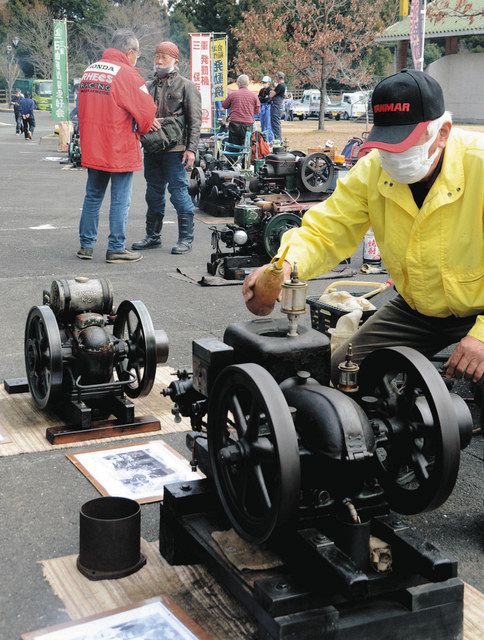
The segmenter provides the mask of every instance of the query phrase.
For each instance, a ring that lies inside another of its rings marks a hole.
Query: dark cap
[[[372,97],[372,107],[374,118],[374,124],[367,139],[361,147],[361,151],[376,148],[392,152],[403,152],[415,144],[425,130],[429,122],[438,118],[444,114],[445,110],[442,88],[436,80],[424,72],[404,69],[398,73],[384,79],[375,87]]]

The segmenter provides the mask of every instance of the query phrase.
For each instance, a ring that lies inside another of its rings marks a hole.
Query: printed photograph
[[[161,441],[154,441],[108,449],[88,451],[66,455],[96,487],[102,495],[119,496],[136,500],[141,503],[151,502],[162,500],[163,496],[164,486],[171,483],[200,478],[202,474],[192,472],[188,462],[165,443]]]
[[[193,633],[163,602],[159,601],[144,604],[116,613],[87,621],[74,623],[68,626],[63,625],[62,628],[41,630],[21,636],[26,640],[186,640],[209,639],[205,633]],[[194,622],[179,610],[192,628],[196,626]]]

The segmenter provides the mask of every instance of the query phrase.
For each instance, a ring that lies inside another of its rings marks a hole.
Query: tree
[[[433,0],[427,7],[427,17],[431,19],[435,22],[440,22],[449,17],[464,17],[469,20],[469,24],[473,24],[476,18],[484,16],[484,9],[481,3],[470,0]]]
[[[15,48],[8,44],[9,40],[8,39],[1,44],[0,45],[0,77],[4,78],[7,88],[8,101],[10,100],[13,86],[20,74],[20,68],[17,62]]]
[[[236,53],[237,43],[233,31],[241,21],[243,12],[249,9],[252,4],[255,4],[255,0],[169,0],[169,12],[176,10],[184,14],[190,23],[195,27],[196,31],[205,32],[219,32],[228,34],[228,53],[229,61],[231,63]]]
[[[33,0],[28,11],[18,13],[12,20],[16,34],[19,39],[19,48],[21,55],[32,65],[35,77],[46,78],[50,78],[52,73],[52,48],[53,30],[52,26],[53,14],[40,0]]]
[[[79,35],[83,45],[79,53],[84,59],[77,64],[81,71],[91,62],[99,57],[104,49],[109,47],[112,35],[117,29],[129,29],[133,31],[139,40],[141,55],[137,65],[141,73],[146,77],[152,75],[155,48],[158,43],[169,36],[169,25],[166,13],[157,0],[125,0],[109,6],[101,24],[83,24],[79,29]]]
[[[328,79],[336,79],[347,85],[360,87],[371,83],[371,76],[367,69],[361,62],[365,48],[372,43],[383,27],[380,15],[385,0],[375,0],[371,3],[362,3],[358,0],[281,0],[286,12],[288,48],[291,54],[291,63],[298,73],[319,88],[321,93],[321,107],[318,128],[324,130],[324,101]]]
[[[294,80],[291,76],[292,68],[290,61],[291,54],[287,47],[287,42],[284,36],[286,29],[286,21],[287,17],[285,13],[274,14],[274,10],[268,7],[261,10],[252,9],[243,13],[241,23],[231,31],[238,41],[237,54],[234,63],[236,74],[247,73],[251,79],[258,80],[265,75],[271,75],[277,70],[288,71],[288,81]],[[279,34],[279,37],[274,37],[274,34]]]

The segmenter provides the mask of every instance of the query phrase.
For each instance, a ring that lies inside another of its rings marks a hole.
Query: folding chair
[[[228,142],[228,139],[222,139],[221,144],[221,154],[226,160],[233,168],[239,161],[239,159],[242,155],[241,166],[242,169],[249,169],[251,162],[251,142],[252,128],[247,130],[243,146],[233,144]]]

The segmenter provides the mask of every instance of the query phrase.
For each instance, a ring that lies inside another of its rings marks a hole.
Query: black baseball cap
[[[429,122],[438,118],[444,114],[445,110],[442,88],[436,80],[427,74],[420,71],[403,69],[403,70],[382,80],[375,88],[372,95],[372,107],[374,118],[374,124],[367,139],[361,147],[360,152],[374,148],[398,153],[406,150],[415,144],[425,130]]]

